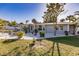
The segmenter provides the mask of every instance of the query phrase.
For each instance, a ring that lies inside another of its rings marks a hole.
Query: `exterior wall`
[[[42,30],[45,31],[46,33],[54,33],[55,30],[54,28],[55,25],[54,24],[43,24],[44,25],[38,24],[34,26],[34,25],[31,25],[29,27],[30,32],[33,32],[34,29],[38,29],[39,28],[39,25],[42,26]],[[61,35],[62,33],[63,35],[65,34],[64,31],[71,31],[70,25],[69,24],[57,24],[57,27],[58,29],[56,30],[56,34]],[[45,30],[43,30],[43,27]],[[32,27],[32,30],[31,27]],[[61,26],[63,26],[61,27]],[[62,29],[61,28],[62,28]],[[38,31],[39,31],[39,30]]]
[[[59,34],[64,34],[64,31],[69,31],[69,25],[63,25],[61,30],[61,25],[57,25],[58,30],[57,28],[56,33]],[[54,25],[46,25],[45,28],[46,28],[46,32],[49,33],[54,33],[55,29],[54,30]]]
[[[64,31],[68,31],[68,25],[62,25],[62,27],[61,29],[61,25],[58,25],[57,35],[58,34],[64,34]]]

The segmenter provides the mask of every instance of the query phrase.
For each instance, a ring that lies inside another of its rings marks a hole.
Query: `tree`
[[[26,20],[26,25],[29,21],[30,20]]]
[[[5,32],[4,31],[6,27],[9,23],[10,22],[3,19],[0,19],[0,28],[1,32]]]
[[[70,20],[68,21],[73,23],[76,22],[77,19],[73,16],[75,15],[70,15],[68,16],[67,16],[66,20]],[[73,24],[73,34],[75,34],[75,29],[77,25],[78,24]]]
[[[34,31],[36,28],[36,24],[38,23],[34,17],[32,20],[32,22],[34,27]]]
[[[79,11],[75,11],[74,13],[75,15],[79,15]]]
[[[36,19],[33,18],[32,21],[32,23],[36,24],[37,23]]]
[[[11,27],[12,26],[16,26],[17,25],[16,21],[11,21],[13,22],[10,22]]]
[[[46,5],[47,9],[47,11],[45,13],[44,17],[43,17],[45,21],[53,23],[56,23],[55,26],[54,36],[55,34],[56,36],[56,31],[57,25],[56,27],[57,23],[57,18],[58,17],[60,13],[64,11],[64,7],[65,3],[50,3]]]
[[[76,17],[76,21],[74,22],[76,22],[76,26],[79,26],[79,11],[75,11],[74,14],[75,19]]]
[[[8,25],[9,21],[8,21],[1,19],[0,20],[0,26],[3,26]]]
[[[64,22],[65,20],[66,19],[61,19],[60,22]]]
[[[68,15],[70,16],[67,16],[66,20],[69,20],[69,22],[75,22],[77,19],[72,15]]]
[[[21,25],[25,23],[21,22],[19,24]]]

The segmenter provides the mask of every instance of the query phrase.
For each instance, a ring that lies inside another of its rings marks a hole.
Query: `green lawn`
[[[10,56],[8,55],[13,56],[21,56],[19,55],[24,56],[30,56],[28,55],[35,56],[39,56],[37,55],[44,56],[52,56],[50,55],[55,56],[75,56],[79,55],[79,38],[74,36],[70,36],[68,37],[60,37],[49,39],[44,39],[40,41],[36,41],[35,44],[36,45],[33,45],[33,41],[31,40],[0,40],[0,55],[6,56]]]

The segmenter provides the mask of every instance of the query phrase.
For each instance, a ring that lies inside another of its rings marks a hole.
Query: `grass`
[[[28,55],[33,56],[78,56],[79,54],[79,38],[75,36],[70,36],[66,37],[60,37],[54,38],[50,39],[52,38],[48,39],[44,39],[40,41],[36,41],[34,45],[35,46],[29,46],[34,43],[33,42],[32,40],[0,40],[0,55],[5,56],[30,56]]]

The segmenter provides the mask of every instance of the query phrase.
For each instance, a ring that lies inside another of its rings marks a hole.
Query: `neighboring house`
[[[17,30],[17,28],[12,26],[6,26],[6,30]]]

